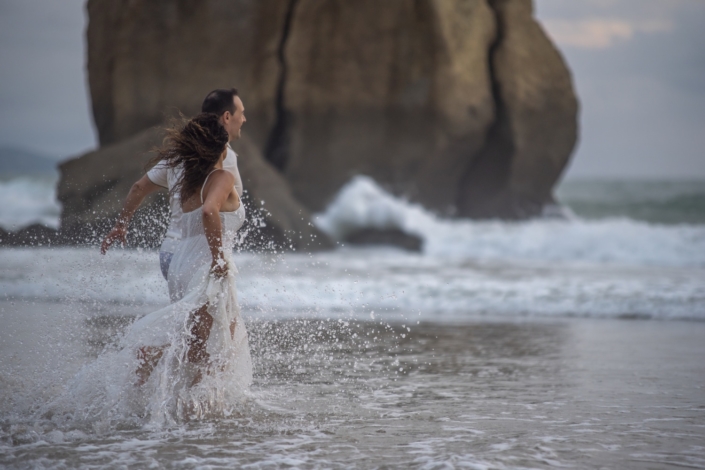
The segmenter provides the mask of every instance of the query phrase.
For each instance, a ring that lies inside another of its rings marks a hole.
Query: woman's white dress
[[[154,423],[169,424],[187,419],[231,413],[247,394],[252,378],[252,365],[245,326],[238,307],[235,279],[237,271],[232,259],[232,251],[237,231],[245,221],[245,208],[241,205],[235,212],[220,212],[222,227],[222,244],[229,274],[219,280],[209,274],[212,258],[205,235],[200,208],[184,214],[182,239],[172,259],[169,271],[169,290],[172,303],[166,307],[142,317],[131,326],[115,350],[105,352],[90,366],[84,369],[69,388],[66,398],[73,400],[79,414],[86,418],[122,421],[127,415]],[[207,371],[197,385],[192,385],[199,367],[187,361],[187,355],[193,317],[192,313],[204,305],[214,321],[205,347],[210,357]],[[138,385],[139,350],[145,348],[153,352],[162,350],[162,356],[146,382]],[[234,335],[230,330],[234,322]]]

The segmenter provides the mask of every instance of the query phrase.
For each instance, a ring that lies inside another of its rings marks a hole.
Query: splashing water
[[[660,465],[704,466],[701,428],[687,424],[702,421],[705,408],[697,381],[702,375],[702,338],[705,316],[705,229],[699,224],[657,224],[620,217],[519,222],[443,220],[413,204],[385,193],[368,178],[354,179],[316,222],[336,239],[362,227],[397,228],[423,237],[424,251],[416,255],[389,248],[345,248],[325,253],[237,253],[238,291],[247,325],[256,375],[248,393],[199,395],[204,388],[168,395],[121,395],[126,378],[101,374],[134,319],[168,304],[167,288],[158,270],[157,252],[146,250],[117,250],[102,258],[94,248],[0,249],[0,320],[4,328],[0,341],[0,463],[16,467],[214,466],[372,467],[390,465],[425,467],[462,466],[481,468],[543,467],[547,464],[585,466],[587,454],[591,465],[621,468],[647,461]],[[170,419],[155,420],[144,412],[149,401],[166,406]],[[690,320],[658,322],[622,321],[633,319]],[[118,407],[90,406],[113,399]]]

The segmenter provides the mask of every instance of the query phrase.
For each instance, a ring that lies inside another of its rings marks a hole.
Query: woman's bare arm
[[[220,209],[233,189],[234,177],[229,171],[220,170],[213,173],[210,178],[202,207],[202,213],[204,229],[206,237],[212,257],[212,262],[211,271],[218,277],[224,277],[227,273],[227,267],[223,258],[222,235],[222,227],[220,217]]]

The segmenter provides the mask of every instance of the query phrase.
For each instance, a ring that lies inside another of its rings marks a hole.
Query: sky
[[[571,69],[581,105],[579,145],[568,170],[568,177],[705,178],[705,0],[536,0],[536,15],[563,54]]]
[[[70,157],[97,146],[86,83],[84,34],[86,23],[83,0],[0,0],[0,145],[25,149],[59,159]]]
[[[581,106],[579,143],[565,176],[569,178],[705,178],[705,7],[705,0],[535,0],[537,18],[552,38],[571,68]],[[0,145],[26,149],[57,159],[64,159],[97,147],[86,84],[84,34],[86,23],[83,0],[1,0],[0,5]]]

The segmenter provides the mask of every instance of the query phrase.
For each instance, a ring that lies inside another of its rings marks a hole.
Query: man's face
[[[221,120],[224,127],[228,133],[231,142],[232,141],[237,140],[240,136],[241,128],[246,120],[244,112],[245,111],[244,106],[241,100],[238,96],[234,96],[233,98],[235,109],[234,113],[227,111],[222,115]]]

